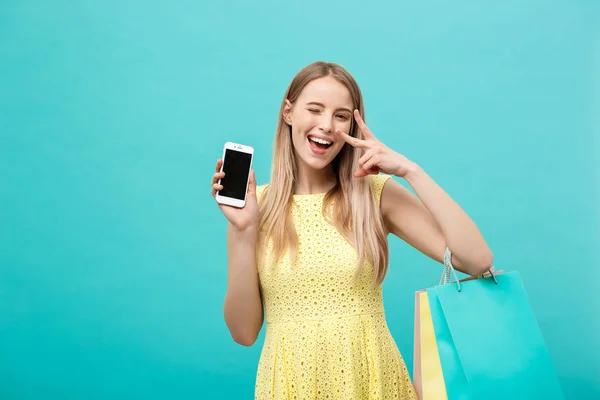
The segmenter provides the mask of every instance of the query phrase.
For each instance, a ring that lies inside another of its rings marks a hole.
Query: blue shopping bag
[[[564,398],[554,367],[518,272],[508,272],[479,279],[449,283],[449,271],[454,272],[451,263],[447,262],[445,283],[426,290],[448,399],[490,400],[503,399],[538,399],[551,400]]]

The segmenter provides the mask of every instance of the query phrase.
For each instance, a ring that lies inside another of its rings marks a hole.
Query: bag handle
[[[452,256],[450,249],[447,246],[444,253],[444,269],[440,281],[440,285],[445,285],[453,283],[451,280],[451,272],[454,277],[459,292],[462,290],[460,281],[457,276],[451,260]],[[490,275],[496,284],[498,284],[496,277],[493,271],[493,265],[488,271],[483,274],[478,275],[477,278],[478,279],[484,278],[486,274]]]

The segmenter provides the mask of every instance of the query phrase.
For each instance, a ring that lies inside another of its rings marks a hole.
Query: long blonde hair
[[[329,76],[335,78],[349,90],[354,108],[359,110],[364,119],[364,109],[361,91],[356,81],[343,67],[334,63],[316,62],[305,67],[294,77],[285,94],[281,105],[274,142],[271,182],[265,190],[260,203],[259,244],[259,255],[264,255],[269,237],[272,241],[273,261],[279,260],[288,249],[292,262],[296,257],[298,237],[292,220],[291,211],[295,183],[297,179],[297,168],[291,135],[291,127],[283,120],[283,113],[287,98],[293,105],[307,84],[316,79]],[[337,177],[337,185],[325,195],[323,203],[323,215],[352,245],[357,253],[358,263],[357,276],[367,261],[373,263],[375,283],[381,283],[387,271],[388,263],[388,253],[387,232],[368,177],[362,178],[353,178],[353,172],[359,167],[360,151],[346,143],[333,162],[333,167]],[[363,138],[363,134],[355,122],[352,122],[350,136]]]

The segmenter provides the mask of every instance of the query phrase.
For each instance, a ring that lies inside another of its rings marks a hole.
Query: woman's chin
[[[337,148],[331,148],[327,154],[322,155],[316,154],[309,149],[303,149],[304,151],[296,151],[296,158],[297,162],[302,163],[306,167],[310,169],[318,171],[331,168],[334,159],[339,153],[341,149]]]
[[[318,170],[323,170],[331,166],[331,160],[327,159],[315,159],[311,157],[306,157],[298,156],[298,161],[300,161],[306,167],[310,169],[320,171]]]

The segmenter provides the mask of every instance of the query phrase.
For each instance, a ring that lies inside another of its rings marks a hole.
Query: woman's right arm
[[[256,263],[256,249],[258,238],[259,211],[256,194],[256,181],[254,171],[252,171],[249,181],[246,204],[242,209],[218,204],[228,221],[227,244],[228,270],[227,289],[224,304],[224,317],[231,335],[235,342],[245,346],[250,346],[255,343],[262,326],[264,317],[263,308],[259,285],[258,269]],[[224,173],[220,172],[222,160],[218,160],[212,182],[212,192],[213,196],[223,187],[217,182],[224,177]]]
[[[256,260],[257,231],[253,228],[249,228],[243,231],[238,230],[230,223],[228,229],[227,237],[228,257],[228,282],[224,305],[224,316],[233,339],[238,343],[245,346],[251,346],[255,342],[263,324],[263,306],[259,286],[259,281]]]

